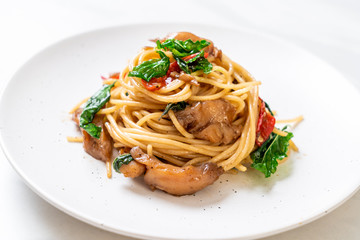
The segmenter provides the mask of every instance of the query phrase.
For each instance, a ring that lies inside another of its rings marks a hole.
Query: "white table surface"
[[[319,0],[287,1],[283,0],[269,1],[264,0],[248,1],[204,1],[158,1],[154,0],[130,1],[109,0],[105,1],[85,0],[34,0],[30,1],[22,0],[1,1],[0,8],[0,89],[19,67],[33,55],[45,47],[57,41],[78,33],[109,26],[149,22],[175,22],[221,24],[233,27],[246,27],[278,36],[293,42],[317,55],[337,69],[360,91],[360,2],[356,0]],[[108,240],[129,238],[101,230],[80,221],[60,211],[40,198],[27,187],[11,167],[4,155],[0,150],[0,239],[97,239]],[[360,191],[344,204],[329,214],[313,222],[290,231],[266,238],[267,240],[304,239],[341,239],[354,240],[360,237]]]

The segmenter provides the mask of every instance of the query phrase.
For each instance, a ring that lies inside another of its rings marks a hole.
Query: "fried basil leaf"
[[[131,155],[130,153],[126,153],[128,154],[124,154],[120,155],[114,159],[113,163],[113,167],[116,172],[121,173],[119,169],[120,169],[120,168],[123,164],[127,165],[128,164],[133,160],[134,160]]]
[[[109,85],[103,85],[101,89],[94,94],[86,103],[82,113],[81,114],[79,118],[79,126],[82,128],[92,136],[98,139],[100,138],[101,131],[101,127],[96,126],[95,124],[91,123],[96,113],[109,101],[110,97],[110,91],[113,86],[114,86],[115,82],[113,84]]]
[[[210,45],[210,42],[206,41],[207,40],[202,40],[194,42],[190,39],[184,41],[173,39],[168,39],[161,43],[158,39],[157,44],[157,48],[159,49],[163,49],[167,51],[171,51],[171,52],[179,57],[185,57],[195,53],[199,52],[204,48]]]
[[[80,125],[81,129],[82,128],[91,136],[98,139],[100,138],[102,128],[100,127],[99,127],[93,123],[89,123],[89,124]]]
[[[130,72],[129,72],[128,76],[134,77],[138,77],[148,82],[153,78],[156,78],[161,77],[166,75],[170,65],[170,60],[162,51],[158,51],[156,52],[160,55],[160,59],[153,59],[146,61],[139,65],[133,68],[134,69]]]
[[[200,53],[186,61],[173,53],[173,56],[174,58],[177,62],[179,66],[185,73],[189,74],[192,72],[198,71],[199,70],[203,70],[205,74],[206,74],[210,73],[212,69],[212,65],[204,56],[204,51],[201,51]]]
[[[275,173],[277,169],[278,164],[278,160],[280,160],[287,157],[287,153],[290,139],[293,137],[293,133],[289,132],[286,136],[281,136],[274,133],[271,133],[270,137],[264,142],[260,148],[251,153],[250,157],[252,158],[253,162],[251,166],[256,169],[264,173],[266,178],[271,176],[271,174]]]
[[[157,44],[157,49],[163,49],[167,51],[171,51],[175,60],[176,60],[179,66],[185,73],[189,74],[199,70],[203,70],[205,74],[210,73],[212,69],[212,65],[204,56],[204,52],[202,49],[210,45],[210,41],[202,40],[194,42],[190,39],[184,41],[172,39],[168,39],[162,43],[158,39]],[[200,53],[185,61],[184,58],[197,53]]]
[[[180,57],[176,55],[173,52],[173,56],[174,58],[177,62],[181,70],[182,70],[186,73],[189,74],[191,73],[187,62]]]
[[[167,105],[164,111],[160,117],[159,120],[171,110],[176,111],[182,110],[185,109],[188,104],[188,103],[184,102],[186,101],[180,101],[182,102],[175,103],[171,103],[167,104]]]
[[[213,66],[212,65],[204,56],[204,53],[198,55],[200,56],[193,61],[190,61],[193,59],[191,59],[188,61],[189,69],[193,72],[200,70],[203,70],[205,74],[207,74],[211,72]]]

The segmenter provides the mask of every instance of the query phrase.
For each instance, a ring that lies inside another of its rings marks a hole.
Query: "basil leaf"
[[[210,73],[212,69],[212,65],[204,56],[204,51],[201,51],[200,53],[187,61],[184,60],[178,56],[173,53],[173,56],[174,58],[177,62],[179,66],[185,73],[189,74],[192,72],[198,71],[199,70],[203,70],[205,74],[206,74]]]
[[[193,72],[200,70],[203,70],[205,74],[209,74],[211,71],[213,67],[212,65],[207,59],[202,56],[201,56],[194,61],[190,63],[189,64],[189,69]]]
[[[79,118],[79,126],[82,128],[92,136],[98,139],[100,138],[101,131],[101,127],[96,126],[95,124],[91,123],[96,113],[109,101],[110,97],[110,89],[114,86],[115,82],[113,84],[109,85],[103,85],[101,89],[94,94],[86,103],[84,109]]]
[[[210,73],[212,69],[212,65],[204,56],[204,52],[202,49],[210,45],[211,43],[205,40],[202,40],[194,42],[190,39],[184,41],[172,39],[168,39],[162,43],[158,40],[156,43],[158,49],[163,49],[167,51],[171,51],[175,60],[176,60],[179,66],[185,73],[189,74],[199,70],[203,70],[205,74]],[[193,54],[197,53],[199,52],[201,53],[186,61],[183,58]]]
[[[251,153],[250,157],[252,158],[253,162],[251,166],[256,169],[264,173],[266,178],[272,174],[276,172],[278,164],[277,160],[280,160],[287,157],[287,153],[289,144],[289,140],[293,137],[293,133],[289,132],[286,136],[281,136],[274,133],[271,133],[270,137],[266,140],[260,148]]]
[[[190,39],[184,41],[173,39],[168,39],[161,43],[158,39],[157,44],[157,48],[159,49],[163,49],[171,52],[179,57],[185,57],[195,53],[199,52],[204,48],[210,45],[211,43],[205,40],[202,40],[194,42]]]
[[[180,101],[182,102],[175,103],[171,103],[167,104],[167,105],[164,111],[160,117],[159,120],[171,110],[176,111],[182,110],[185,109],[188,104],[188,103],[184,102],[186,101]]]
[[[186,61],[188,64],[192,63],[201,58],[202,57],[204,57],[204,51],[203,50],[198,54],[197,54],[193,57]]]
[[[88,123],[90,124],[81,125],[80,127],[84,129],[89,135],[98,139],[100,138],[102,128],[100,127],[99,127],[93,123]]]
[[[120,169],[120,168],[123,164],[127,165],[128,164],[133,160],[134,160],[131,155],[132,154],[126,153],[128,154],[124,154],[120,155],[114,159],[113,163],[113,167],[116,172],[121,173],[119,169]]]
[[[153,78],[156,78],[161,77],[166,75],[170,65],[170,60],[162,51],[158,51],[156,52],[160,55],[160,59],[153,59],[146,61],[139,65],[133,68],[134,69],[130,72],[129,72],[128,76],[134,77],[138,77],[148,82]]]
[[[203,70],[205,74],[206,74],[210,73],[212,69],[212,65],[204,56],[204,51],[201,51],[200,53],[187,61],[186,61],[180,57],[173,53],[173,56],[174,58],[177,62],[179,66],[185,73],[189,74],[192,72],[198,71],[199,70]]]
[[[191,73],[187,62],[177,55],[176,56],[173,52],[173,56],[174,58],[177,62],[181,70],[182,70],[186,73],[189,74]]]

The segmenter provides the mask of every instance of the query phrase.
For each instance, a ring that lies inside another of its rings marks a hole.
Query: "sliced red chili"
[[[108,76],[104,76],[104,75],[101,76],[102,80],[106,80],[110,78],[115,79],[119,79],[120,73],[121,72],[116,72],[108,74]]]
[[[167,72],[167,75],[165,76],[169,76],[171,72],[177,71],[175,72],[180,72],[181,70],[177,62],[178,61],[175,61],[171,63]]]
[[[266,109],[265,102],[260,98],[259,97],[260,105],[259,117],[258,119],[256,131],[256,143],[259,147],[260,146],[268,139],[274,128],[276,120]]]
[[[192,54],[183,58],[183,60],[187,61],[191,59],[200,54],[201,53],[194,53],[196,54]],[[205,59],[206,58],[208,57],[208,53],[206,51],[204,54]]]
[[[150,91],[154,91],[159,89],[165,86],[166,84],[167,75],[162,77],[157,78],[153,78],[148,82],[142,79],[142,83],[145,88]]]

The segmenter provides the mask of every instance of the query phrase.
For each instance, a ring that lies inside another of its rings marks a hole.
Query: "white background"
[[[0,89],[10,79],[17,69],[33,55],[50,44],[75,34],[104,27],[122,25],[132,23],[171,22],[202,23],[250,28],[284,38],[312,52],[337,69],[360,91],[360,2],[355,0],[319,0],[287,1],[283,0],[269,1],[264,0],[248,1],[209,1],[162,1],[150,0],[134,1],[56,0],[34,0],[30,1],[20,0],[8,1],[0,0]],[[79,221],[63,213],[47,203],[29,189],[15,172],[0,150],[0,239],[98,239],[107,240],[128,238],[101,230]],[[265,239],[269,240],[302,239],[360,239],[360,191],[344,204],[324,217],[304,226]]]

